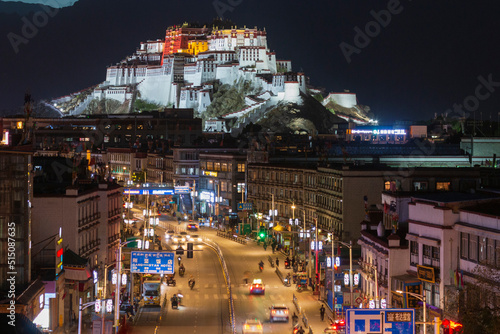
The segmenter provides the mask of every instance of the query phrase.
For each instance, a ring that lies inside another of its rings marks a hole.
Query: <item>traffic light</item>
[[[264,240],[266,238],[267,234],[267,232],[264,226],[261,226],[259,231],[258,233],[258,237],[260,240]]]
[[[182,246],[179,246],[176,250],[176,254],[178,255],[182,255],[184,254],[184,250]]]
[[[193,243],[187,243],[187,258],[193,258]]]

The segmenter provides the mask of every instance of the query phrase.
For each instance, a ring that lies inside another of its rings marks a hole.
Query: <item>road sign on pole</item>
[[[390,334],[415,334],[415,309],[348,309],[346,317],[346,333],[367,334],[371,333]]]
[[[143,251],[131,251],[131,272],[134,273],[162,274],[174,274],[174,252],[165,252]]]
[[[253,208],[252,203],[248,202],[244,203],[238,203],[237,205],[237,209],[240,211],[249,211],[253,210]]]

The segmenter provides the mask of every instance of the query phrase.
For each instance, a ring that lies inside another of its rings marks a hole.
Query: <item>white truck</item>
[[[161,299],[161,290],[160,292],[161,281],[159,280],[148,280],[143,282],[143,293],[144,305],[160,305]]]

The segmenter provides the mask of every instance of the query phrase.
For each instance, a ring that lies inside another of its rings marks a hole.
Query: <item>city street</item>
[[[299,304],[305,312],[312,327],[317,333],[324,331],[327,321],[321,322],[319,314],[320,303],[310,290],[299,293],[295,291],[295,286],[285,287],[267,260],[270,255],[274,260],[279,257],[282,271],[285,275],[292,270],[284,269],[284,256],[277,253],[273,254],[270,247],[265,251],[262,246],[258,246],[251,240],[245,245],[216,235],[215,229],[205,227],[189,234],[197,234],[218,244],[223,253],[231,281],[234,304],[236,332],[241,332],[242,325],[246,319],[258,319],[263,323],[264,333],[289,333],[292,329],[291,318],[294,312],[298,314],[293,301],[294,292]],[[228,298],[228,293],[220,264],[216,254],[211,248],[201,244],[195,246],[194,258],[188,260],[185,253],[182,257],[182,262],[187,269],[184,277],[175,276],[177,283],[175,287],[163,285],[162,292],[166,293],[167,302],[164,308],[150,306],[140,307],[133,326],[129,332],[136,333],[163,333],[171,332],[186,333],[231,333]],[[289,309],[290,322],[286,323],[270,323],[269,318],[269,308],[273,305],[286,305]],[[176,233],[185,228],[186,223],[177,224],[171,216],[161,215],[157,234],[165,241],[164,230],[176,229]],[[262,279],[266,292],[262,295],[250,295],[249,290],[250,284],[254,278]],[[184,295],[180,309],[172,309],[169,301],[172,294],[180,292]],[[190,275],[195,276],[196,284],[193,290],[189,289],[187,282]],[[259,271],[258,264],[261,260],[265,263],[263,273]],[[243,282],[245,274],[249,277],[248,285]],[[170,243],[163,246],[172,246]],[[176,273],[178,267],[176,262]]]

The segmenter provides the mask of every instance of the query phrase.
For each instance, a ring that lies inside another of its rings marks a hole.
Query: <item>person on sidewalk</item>
[[[322,304],[319,311],[320,311],[321,320],[324,321],[325,312],[325,308],[323,304]]]
[[[276,258],[276,262],[275,260],[276,264],[276,267],[279,267],[279,260],[277,256]]]

